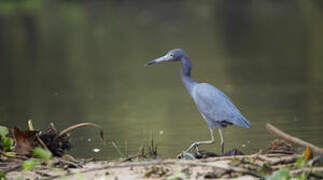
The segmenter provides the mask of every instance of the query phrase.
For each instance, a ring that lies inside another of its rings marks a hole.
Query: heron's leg
[[[199,145],[204,144],[213,144],[215,141],[214,132],[213,134],[213,129],[211,128],[209,128],[211,136],[211,140],[207,141],[198,141],[193,143],[188,147],[190,148],[188,148],[183,152],[185,153],[189,152],[191,149],[195,148],[197,149]]]
[[[224,154],[224,141],[221,128],[218,128],[219,136],[220,134],[221,144],[221,152],[223,156]]]

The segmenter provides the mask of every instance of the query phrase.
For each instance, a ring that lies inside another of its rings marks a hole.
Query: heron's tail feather
[[[242,115],[240,114],[236,119],[235,124],[242,127],[246,128],[250,128],[250,124],[248,120]]]

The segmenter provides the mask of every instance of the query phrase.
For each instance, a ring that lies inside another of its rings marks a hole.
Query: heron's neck
[[[182,67],[181,74],[182,81],[185,87],[189,93],[191,95],[192,95],[192,91],[194,86],[196,83],[192,78],[191,76],[191,72],[192,64],[188,57],[185,56],[181,58]]]

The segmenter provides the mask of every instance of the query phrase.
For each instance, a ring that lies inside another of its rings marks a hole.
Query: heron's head
[[[180,61],[182,57],[183,57],[187,56],[184,50],[180,49],[175,49],[168,51],[166,55],[163,56],[153,60],[146,63],[145,66],[146,66],[162,62],[173,61]]]

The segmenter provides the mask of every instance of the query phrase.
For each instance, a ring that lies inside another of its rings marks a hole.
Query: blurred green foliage
[[[6,180],[7,179],[5,173],[0,171],[0,180]]]
[[[43,162],[48,163],[52,155],[50,151],[44,149],[39,147],[37,147],[33,149],[33,155],[39,158],[32,158],[24,161],[23,166],[24,170],[28,170],[27,171],[32,169],[36,166],[41,164]]]
[[[48,162],[52,156],[52,153],[48,150],[38,147],[36,147],[35,149],[34,147],[33,154],[34,156],[38,157],[47,163],[48,163]]]
[[[41,164],[41,160],[40,159],[30,158],[32,159],[25,160],[23,163],[23,169],[27,171],[31,170],[36,166]]]
[[[280,169],[276,172],[274,173],[273,177],[267,179],[270,180],[289,180],[290,177],[289,170],[288,168],[282,168]]]
[[[0,136],[7,136],[9,132],[8,128],[4,126],[0,126]]]
[[[10,137],[8,137],[9,132],[8,128],[4,126],[0,126],[0,130],[1,142],[2,151],[6,152],[11,151],[14,149],[14,142],[12,138]]]
[[[291,179],[300,180],[307,180],[308,178],[308,173],[307,173],[304,171],[301,173],[295,176],[291,177],[290,172],[292,168],[291,168],[283,167],[285,168],[280,168],[278,171],[274,172],[273,176],[272,177],[268,177],[267,180],[287,180]],[[294,169],[296,168],[300,169],[304,169],[307,166],[311,166],[308,162],[304,157],[299,157],[296,162],[295,165]]]

